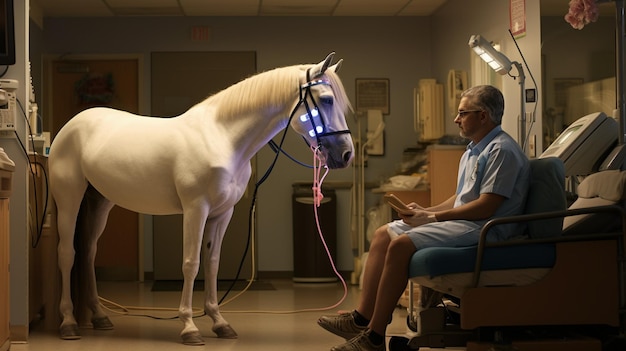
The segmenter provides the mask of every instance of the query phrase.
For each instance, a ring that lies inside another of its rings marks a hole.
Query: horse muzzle
[[[318,136],[320,151],[322,158],[322,162],[331,169],[347,168],[351,163],[354,157],[354,148],[349,130],[344,132],[322,135]]]

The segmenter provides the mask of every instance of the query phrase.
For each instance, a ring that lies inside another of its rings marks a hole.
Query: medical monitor
[[[15,50],[14,14],[13,0],[0,0],[0,65],[12,65],[16,63]]]
[[[603,112],[598,112],[581,117],[564,130],[556,140],[541,154],[540,158],[549,157],[559,157],[564,163],[566,176],[587,175],[596,171],[612,148],[617,144],[618,138],[618,125],[616,120],[609,117]]]

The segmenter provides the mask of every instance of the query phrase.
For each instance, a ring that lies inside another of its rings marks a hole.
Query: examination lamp
[[[517,78],[519,78],[520,90],[520,107],[521,109],[519,121],[518,138],[520,144],[525,152],[526,146],[526,126],[525,103],[525,75],[521,64],[515,61],[511,62],[505,55],[495,49],[492,44],[480,35],[472,35],[468,44],[472,50],[494,70],[501,75],[508,74],[511,70],[512,66],[515,66],[519,74]]]
[[[474,51],[482,59],[493,69],[499,74],[504,75],[510,71],[512,67],[512,62],[505,56],[494,48],[493,45],[480,35],[472,35],[468,44]]]

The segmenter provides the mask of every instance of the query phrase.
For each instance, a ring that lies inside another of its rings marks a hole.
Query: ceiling
[[[126,16],[429,16],[448,0],[30,0],[32,11],[43,17],[103,17]],[[564,16],[568,9],[569,0],[541,0],[541,13],[545,16]],[[615,6],[600,6],[601,15],[612,15],[611,11]]]
[[[98,17],[121,16],[428,16],[447,0],[31,0],[31,6],[45,17]]]

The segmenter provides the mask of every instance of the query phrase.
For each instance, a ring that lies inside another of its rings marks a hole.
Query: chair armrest
[[[617,239],[620,244],[618,250],[621,258],[624,254],[624,239],[626,236],[626,210],[620,206],[614,205],[604,206],[557,211],[495,218],[487,222],[482,228],[477,248],[477,253],[472,284],[473,287],[477,287],[479,282],[485,247],[509,246],[524,245],[536,243],[553,243],[571,241],[598,240],[599,239]],[[511,223],[525,222],[537,220],[586,214],[593,214],[596,213],[614,213],[621,217],[622,227],[621,233],[614,233],[582,235],[562,236],[548,238],[515,240],[487,243],[487,235],[490,229],[497,225]],[[620,267],[621,272],[624,267]]]

